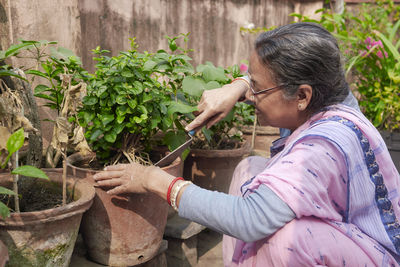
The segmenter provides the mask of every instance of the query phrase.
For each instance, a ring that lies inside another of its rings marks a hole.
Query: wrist
[[[167,199],[167,194],[169,185],[173,181],[175,177],[164,171],[161,168],[153,166],[151,166],[146,168],[145,174],[146,178],[144,182],[143,186],[147,192],[151,192],[156,194],[163,198],[163,199]]]
[[[230,93],[235,95],[239,101],[243,100],[245,97],[246,92],[247,92],[250,87],[250,83],[245,79],[241,77],[234,79],[231,83],[224,86],[228,87],[230,91]]]

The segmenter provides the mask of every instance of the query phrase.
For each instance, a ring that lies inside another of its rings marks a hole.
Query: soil
[[[29,192],[19,192],[20,198],[20,211],[23,212],[37,211],[54,208],[58,207],[62,205],[62,188],[61,184],[53,182],[49,182],[40,180],[36,180],[32,187],[30,188]],[[15,209],[14,204],[14,198],[7,195],[1,195],[0,199],[3,203],[7,205],[13,210]],[[67,191],[67,204],[73,201],[71,198],[71,193]],[[4,186],[12,191],[12,184],[10,183]]]

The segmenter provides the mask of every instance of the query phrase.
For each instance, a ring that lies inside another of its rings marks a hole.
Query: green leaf
[[[136,108],[137,104],[137,100],[135,99],[130,99],[132,100],[128,100],[127,102],[130,108],[133,110]]]
[[[214,89],[219,88],[221,87],[220,83],[219,83],[215,81],[211,81],[207,83],[205,87],[206,87],[206,90]]]
[[[116,99],[116,101],[119,105],[123,105],[128,102],[127,101],[126,95],[118,95]]]
[[[175,55],[172,57],[172,61],[180,60],[183,63],[187,61],[191,61],[193,59],[188,56],[184,54],[179,54],[181,55]]]
[[[97,129],[91,134],[93,135],[91,135],[89,140],[92,141],[96,140],[99,136],[103,134],[103,131],[99,129]]]
[[[105,135],[104,137],[106,141],[110,143],[114,143],[116,139],[117,135],[117,134],[112,131],[106,134]]]
[[[177,45],[175,41],[176,40],[170,40],[169,43],[169,49],[170,47],[171,51],[175,51],[177,49]]]
[[[99,117],[103,125],[105,126],[114,120],[114,114],[103,114],[105,115],[99,114]]]
[[[155,61],[149,60],[148,61],[147,60],[143,66],[143,70],[145,71],[149,71],[153,70],[153,68],[158,64]]]
[[[173,68],[173,72],[175,73],[179,73],[192,74],[194,73],[194,71],[193,67],[184,65],[182,66],[177,66]]]
[[[203,76],[206,82],[213,81],[224,82],[228,79],[225,75],[224,69],[220,67],[217,68],[212,66],[206,66],[203,70]]]
[[[7,141],[7,149],[10,155],[11,154],[12,154],[19,150],[23,145],[24,143],[25,138],[24,135],[24,130],[25,129],[21,128],[15,132],[11,135]]]
[[[21,166],[14,169],[11,173],[14,174],[36,178],[39,178],[49,180],[48,176],[41,170],[33,166],[25,165],[26,166]]]
[[[83,99],[83,104],[86,105],[92,106],[93,105],[97,104],[98,100],[97,97],[93,96],[85,96]]]
[[[29,74],[42,77],[44,78],[49,79],[49,76],[47,74],[37,70],[28,70],[24,73]]]
[[[124,77],[128,77],[126,78],[134,77],[134,74],[130,71],[124,71],[120,74]]]
[[[400,54],[391,42],[381,33],[377,31],[376,32],[375,32],[380,39],[381,39],[384,44],[390,51],[394,57],[396,61],[400,62]]]
[[[172,101],[166,103],[168,106],[168,116],[173,115],[171,114],[178,113],[183,114],[190,113],[197,110],[197,107],[188,105],[181,102],[178,102]]]
[[[56,49],[53,47],[50,48],[51,54],[51,56],[61,60],[63,60],[67,63],[70,63],[71,61],[71,60],[76,62],[79,65],[83,64],[82,63],[79,57],[76,56],[73,51],[63,47],[59,47]]]
[[[183,92],[184,92],[192,96],[198,97],[202,97],[201,96],[203,92],[206,88],[206,84],[203,80],[189,76],[188,76],[183,79],[182,86]]]
[[[175,131],[170,131],[166,133],[163,139],[163,143],[168,144],[169,151],[170,149],[171,151],[177,148],[181,145],[188,139],[187,134],[183,131],[173,132]]]
[[[8,207],[2,202],[0,200],[0,214],[3,219],[7,218],[8,216],[9,218],[10,212],[10,211]]]
[[[34,94],[38,94],[43,92],[50,91],[51,88],[46,85],[40,84],[36,86],[34,90]]]
[[[32,45],[31,43],[24,43],[20,44],[15,44],[10,46],[5,52],[5,57],[7,57],[17,54],[21,49]]]
[[[0,186],[0,194],[11,195],[17,195],[15,192],[4,187]]]
[[[0,69],[0,76],[11,76],[16,77],[18,78],[26,81],[27,80],[23,77],[10,70],[6,70],[2,69],[1,71]]]

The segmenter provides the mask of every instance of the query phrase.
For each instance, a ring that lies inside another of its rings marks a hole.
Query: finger
[[[97,185],[104,187],[114,187],[119,186],[123,184],[123,181],[120,179],[110,179],[112,180],[107,180],[97,181]]]
[[[197,117],[190,123],[185,127],[186,132],[187,131],[190,131],[194,129],[200,128],[205,125],[207,121],[205,116],[202,114]]]
[[[121,171],[125,169],[127,164],[119,164],[115,165],[111,165],[104,168],[104,170],[109,171]]]
[[[223,114],[219,114],[219,115],[214,116],[208,120],[207,124],[207,128],[209,128],[221,120],[225,117]]]
[[[119,186],[107,191],[107,194],[114,195],[116,195],[126,193],[130,193],[128,189],[125,185],[121,185]]]
[[[93,176],[93,177],[95,181],[106,180],[115,178],[119,178],[124,175],[124,171],[105,171],[98,173]]]

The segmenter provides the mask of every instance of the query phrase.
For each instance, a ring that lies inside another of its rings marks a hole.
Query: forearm
[[[218,192],[205,190],[193,185],[186,188],[182,195],[179,205],[179,215],[190,220],[194,221],[220,232],[237,238],[247,242],[256,241],[271,235],[288,222],[295,218],[293,211],[274,193],[266,186],[262,186],[246,198],[238,197]]]

